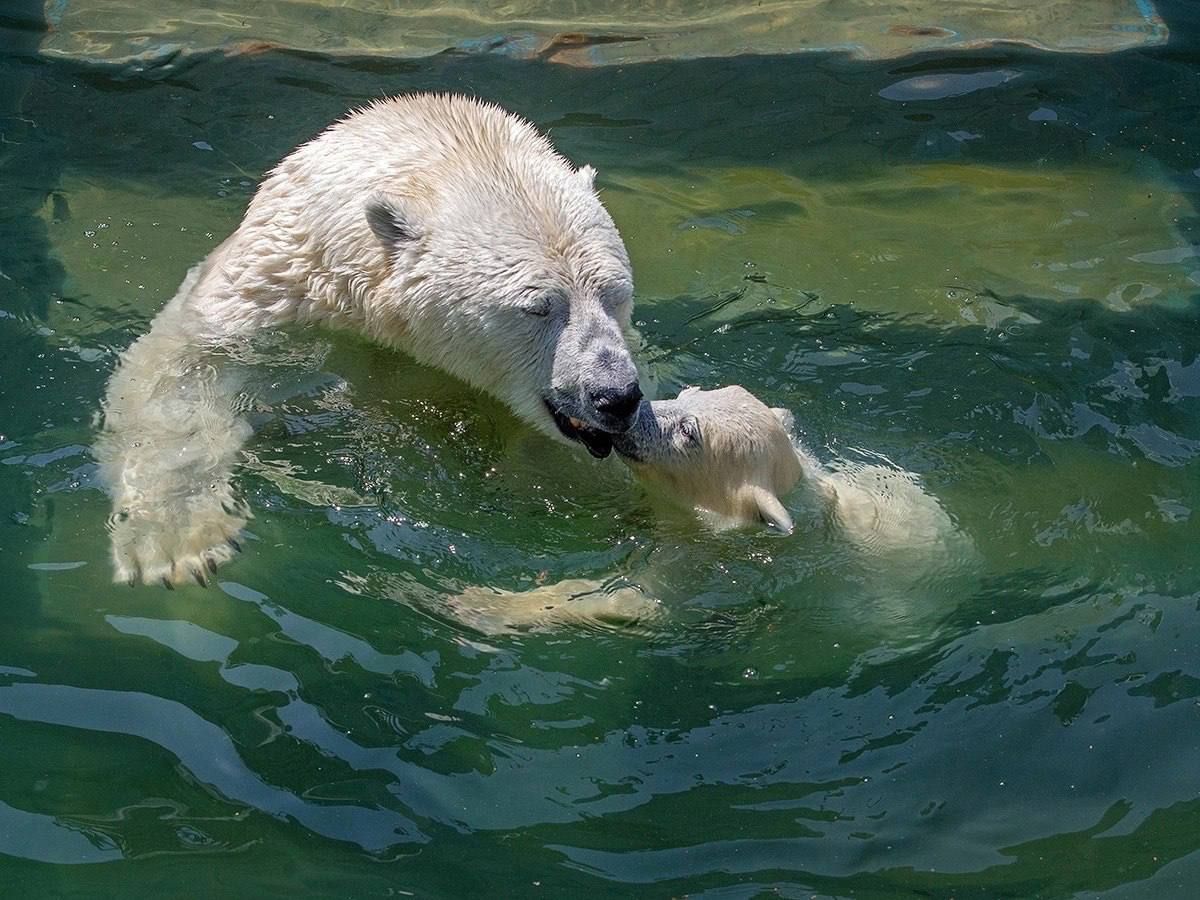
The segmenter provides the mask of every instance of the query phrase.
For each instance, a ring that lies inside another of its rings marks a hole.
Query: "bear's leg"
[[[238,550],[237,535],[249,516],[247,508],[234,497],[229,479],[239,451],[252,429],[233,411],[238,389],[235,367],[226,365],[219,347],[204,342],[202,323],[185,302],[198,274],[193,270],[175,298],[154,320],[151,330],[125,351],[110,381],[104,405],[104,426],[94,449],[103,480],[114,502],[110,528],[116,581],[173,584],[191,580],[206,584],[209,574]]]
[[[448,611],[463,624],[489,635],[508,634],[526,630],[547,630],[569,624],[606,628],[633,629],[646,626],[663,616],[662,606],[636,586],[606,584],[592,579],[569,579],[522,591],[509,591],[480,586],[468,588],[448,600]]]

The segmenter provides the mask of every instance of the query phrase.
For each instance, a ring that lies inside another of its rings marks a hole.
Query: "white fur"
[[[923,489],[917,476],[905,470],[879,465],[841,464],[831,469],[820,467],[810,470],[810,477],[831,498],[836,524],[860,548],[876,555],[895,555],[911,558],[928,552],[955,534],[955,526],[937,500]]]
[[[203,584],[208,572],[233,555],[237,536],[250,514],[233,494],[228,478],[240,447],[249,434],[249,426],[234,414],[229,400],[236,388],[222,382],[222,371],[206,356],[204,342],[195,339],[202,322],[187,302],[203,269],[200,265],[188,273],[176,296],[158,316],[154,329],[128,348],[109,384],[104,409],[105,422],[94,449],[100,465],[100,474],[112,497],[114,511],[109,523],[116,581],[174,584],[191,576]]]
[[[628,386],[637,376],[624,337],[631,315],[632,281],[627,254],[614,225],[595,194],[592,169],[575,170],[531,125],[492,105],[460,97],[416,95],[377,102],[350,115],[287,157],[262,183],[237,230],[192,272],[146,334],[125,353],[109,386],[96,453],[114,502],[113,555],[117,580],[175,583],[213,569],[233,552],[230,542],[249,514],[234,502],[229,475],[250,429],[234,414],[235,379],[224,361],[228,348],[264,329],[308,321],[354,329],[484,389],[547,434],[559,434],[546,405],[606,433],[617,428],[590,400],[597,388]]]

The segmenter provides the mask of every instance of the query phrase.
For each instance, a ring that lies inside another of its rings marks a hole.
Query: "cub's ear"
[[[771,408],[771,410],[782,426],[788,433],[794,435],[795,427],[794,415],[788,410],[781,408]]]
[[[590,165],[585,165],[577,170],[576,175],[584,184],[589,189],[594,189],[594,179],[597,171]]]
[[[794,528],[793,518],[776,496],[762,487],[754,487],[752,491],[752,497],[757,509],[759,516],[764,523],[784,534],[791,534]]]
[[[402,200],[393,196],[381,194],[374,194],[365,205],[365,213],[368,224],[377,238],[390,251],[419,238],[420,231],[415,219]]]

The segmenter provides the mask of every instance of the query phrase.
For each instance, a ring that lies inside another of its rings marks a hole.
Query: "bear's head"
[[[643,395],[627,340],[632,309],[632,277],[628,255],[613,222],[594,191],[592,168],[575,169],[529,124],[494,107],[460,98],[422,136],[423,160],[386,180],[366,203],[365,220],[385,253],[386,276],[378,286],[375,322],[370,324],[377,337],[398,343],[423,362],[445,369],[505,402],[517,414],[546,433],[580,442],[597,458],[610,454],[613,436],[631,428]]]
[[[713,513],[724,523],[740,524],[761,521],[787,534],[793,529],[792,518],[779,499],[796,485],[803,473],[803,464],[791,437],[792,417],[788,411],[768,407],[739,385],[714,390],[686,389],[675,399],[642,403],[634,428],[616,438],[613,445],[639,479],[661,490],[672,500]]]

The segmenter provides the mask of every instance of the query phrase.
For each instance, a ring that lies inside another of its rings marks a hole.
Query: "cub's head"
[[[676,399],[642,403],[634,428],[614,439],[614,446],[637,476],[679,502],[708,511],[737,525],[760,521],[789,534],[794,522],[778,498],[792,489],[802,476],[802,464],[790,437],[791,414],[784,410],[770,408],[740,386],[731,386],[716,390],[685,389]]]
[[[597,458],[611,453],[613,436],[632,427],[643,395],[626,337],[632,311],[632,276],[626,251],[613,222],[594,191],[592,168],[575,169],[529,124],[494,107],[461,98],[442,98],[445,109],[406,111],[405,128],[414,129],[413,116],[421,116],[422,160],[382,186],[367,202],[365,221],[384,254],[385,276],[375,288],[378,338],[399,335],[394,341],[424,362],[445,369],[505,402],[519,416],[548,434],[582,443]]]

